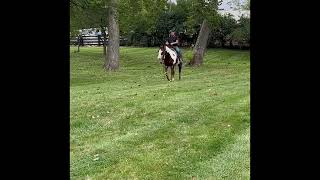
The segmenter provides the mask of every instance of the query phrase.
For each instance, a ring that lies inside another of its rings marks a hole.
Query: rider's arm
[[[178,38],[176,41],[171,43],[171,45],[178,44]]]

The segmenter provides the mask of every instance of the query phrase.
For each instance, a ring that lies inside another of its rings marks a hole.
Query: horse
[[[161,45],[159,50],[158,59],[162,61],[159,62],[164,65],[164,69],[166,77],[168,81],[174,81],[174,76],[175,72],[174,70],[176,65],[178,65],[179,69],[179,81],[181,78],[182,60],[181,62],[180,57],[177,56],[177,53],[171,46],[167,45]],[[171,74],[170,79],[168,76],[168,68],[170,68]]]

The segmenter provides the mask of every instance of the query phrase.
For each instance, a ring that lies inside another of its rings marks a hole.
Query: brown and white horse
[[[161,45],[159,51],[158,58],[160,61],[160,63],[164,65],[164,69],[166,77],[167,77],[168,81],[174,81],[174,76],[175,72],[174,70],[176,65],[178,65],[179,69],[179,80],[181,79],[181,75],[182,63],[176,52],[173,48],[168,45]],[[170,68],[171,74],[170,78],[169,79],[168,72],[168,68]]]

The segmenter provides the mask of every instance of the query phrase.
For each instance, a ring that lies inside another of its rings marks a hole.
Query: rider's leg
[[[180,56],[180,51],[179,47],[176,46],[175,49]]]
[[[176,46],[176,50],[178,54],[180,60],[182,61],[182,54],[180,48]]]

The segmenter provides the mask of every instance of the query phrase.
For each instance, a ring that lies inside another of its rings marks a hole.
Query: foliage
[[[107,13],[106,12],[106,2],[102,0],[71,0],[70,3],[70,30],[72,34],[72,35],[76,35],[80,32],[77,30],[88,28],[101,27],[105,27],[107,18],[106,17]]]
[[[239,21],[236,28],[234,30],[231,35],[232,39],[240,43],[250,43],[250,19],[243,16],[242,16]]]
[[[244,4],[242,6],[243,9],[246,10],[250,10],[250,0],[246,0]]]
[[[237,22],[232,15],[221,15],[217,13],[217,8],[221,1],[215,0],[177,0],[177,4],[168,4],[167,0],[119,0],[118,8],[118,13],[120,32],[120,36],[128,38],[127,45],[144,46],[155,46],[161,44],[168,36],[170,29],[180,33],[181,39],[189,44],[194,43],[200,29],[201,24],[204,19],[208,20],[211,28],[211,37],[208,45],[217,43],[222,44],[231,40],[237,41],[245,39],[245,42],[250,42],[250,19],[243,17]],[[109,4],[108,0],[70,0],[70,30],[72,35],[77,34],[79,29],[95,27],[105,27],[107,18],[106,8]],[[240,6],[238,7],[244,9],[250,6],[250,0],[243,4],[238,4],[241,2],[236,0],[232,3]]]

